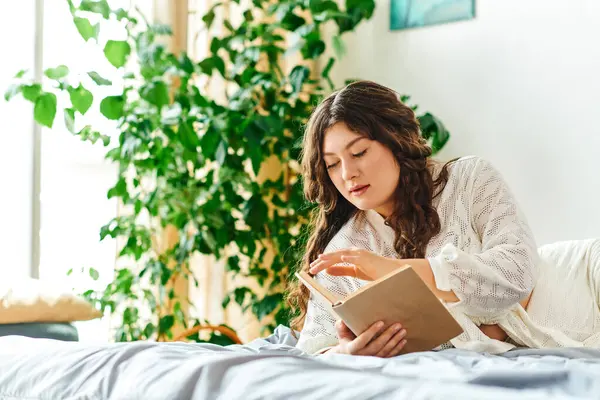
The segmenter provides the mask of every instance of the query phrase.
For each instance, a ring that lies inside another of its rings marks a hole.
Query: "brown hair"
[[[419,124],[412,109],[401,102],[396,92],[381,85],[368,81],[357,81],[332,94],[316,107],[307,125],[303,140],[302,161],[304,192],[307,200],[318,205],[314,211],[311,222],[311,231],[305,254],[299,268],[306,271],[311,261],[324,251],[328,243],[346,222],[357,213],[358,209],[342,196],[330,180],[322,154],[323,141],[327,130],[337,123],[343,122],[353,131],[383,144],[392,151],[400,168],[400,177],[396,192],[395,209],[386,221],[396,232],[394,247],[401,258],[424,258],[428,241],[440,231],[440,219],[431,202],[442,190],[448,179],[448,164],[444,165],[438,176],[434,181],[431,170],[433,162],[430,158],[432,151],[420,134]],[[288,302],[296,315],[290,326],[296,330],[301,330],[306,313],[309,296],[308,290],[296,280],[291,280],[288,292]]]

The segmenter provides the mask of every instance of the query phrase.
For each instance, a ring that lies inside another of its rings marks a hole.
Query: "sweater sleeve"
[[[338,318],[333,311],[331,305],[317,297],[311,295],[307,305],[307,312],[303,328],[296,346],[305,352],[311,354],[319,354],[328,348],[338,344],[338,340],[335,325]],[[324,253],[342,249],[355,247],[369,250],[386,257],[396,257],[393,248],[387,245],[374,226],[368,223],[364,215],[359,214],[342,227],[326,247]],[[341,297],[345,297],[369,282],[350,277],[343,277],[333,276],[323,271],[314,277],[322,286]],[[349,265],[344,262],[339,265]]]
[[[311,294],[307,306],[307,312],[303,328],[301,332],[296,347],[309,354],[318,354],[338,344],[338,339],[335,324],[338,318],[332,309],[331,305],[324,301],[320,298]],[[366,283],[355,278],[331,276],[325,272],[321,272],[314,277],[321,285],[337,295],[341,297],[345,297],[356,290],[361,286]],[[338,246],[329,246],[329,249],[338,249]],[[336,243],[335,239],[332,244]]]
[[[468,219],[461,225],[474,229],[481,242],[480,252],[468,253],[457,248],[451,243],[445,244],[437,256],[429,258],[437,286],[441,290],[452,290],[459,299],[465,313],[474,316],[496,317],[505,313],[529,295],[537,278],[537,249],[530,229],[506,183],[496,169],[488,161],[477,159],[472,170],[462,178],[473,183],[462,187],[467,188],[463,198],[468,202],[466,215],[460,215],[456,217]]]
[[[327,310],[327,306],[319,299],[311,295],[308,305],[304,326],[302,330],[296,347],[309,354],[317,354],[322,352],[328,348],[338,344],[338,340],[335,328],[335,319],[331,313]]]

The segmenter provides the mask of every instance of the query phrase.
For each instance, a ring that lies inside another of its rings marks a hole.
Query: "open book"
[[[358,336],[376,322],[382,320],[386,328],[399,321],[407,332],[406,338],[407,342],[402,351],[403,354],[419,351],[428,351],[454,338],[463,332],[461,327],[441,302],[411,267],[407,265],[362,287],[355,292],[343,298],[326,289],[305,271],[295,273],[298,278],[314,295],[318,296],[331,305],[333,310],[345,323],[354,334]]]

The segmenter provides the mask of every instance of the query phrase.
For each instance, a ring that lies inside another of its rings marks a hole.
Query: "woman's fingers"
[[[358,261],[365,251],[360,249],[345,249],[319,255],[317,259],[312,261],[309,268],[312,268],[320,263],[324,262],[328,263],[332,265],[337,263],[346,262]]]
[[[349,346],[350,354],[357,354],[362,353],[362,351],[383,328],[384,324],[381,320],[370,327],[351,342],[350,341]]]
[[[329,255],[320,255],[318,259],[314,260],[309,267],[309,272],[314,275],[326,269],[328,274],[338,276],[350,276],[357,277],[360,275],[365,275],[361,272],[359,264],[361,257],[354,255],[333,256]],[[339,266],[338,263],[344,263],[355,264],[350,266]]]
[[[401,341],[405,338],[406,334],[406,329],[401,329],[400,331],[393,335],[389,341],[385,345],[375,356],[382,357],[393,357],[393,351],[397,348]],[[400,348],[399,352],[402,347]]]
[[[310,267],[309,272],[314,275],[326,269],[328,273],[332,275],[348,275],[353,276],[357,274],[353,273],[355,266],[341,266],[335,265],[339,261],[333,261],[317,260],[317,262],[312,263]],[[338,271],[338,273],[334,272]]]
[[[311,274],[315,275],[323,270],[327,269],[331,264],[325,261],[319,260],[314,261],[316,262],[311,263],[309,271]]]
[[[361,354],[368,355],[377,355],[385,346],[395,334],[399,332],[401,328],[400,324],[396,323],[387,328],[382,334],[375,339],[371,341],[368,345],[361,350]]]
[[[338,337],[341,339],[355,340],[356,336],[354,334],[347,326],[342,320],[338,320],[335,325]]]
[[[336,265],[328,268],[326,270],[329,275],[336,276],[348,276],[364,280],[373,280],[374,278],[366,273],[358,266],[340,266]]]
[[[333,259],[341,260],[342,255],[343,256],[359,256],[365,252],[367,251],[362,249],[356,248],[349,248],[351,249],[346,249],[334,251],[327,253],[321,254],[318,256],[322,259],[328,260]]]
[[[346,276],[357,277],[358,275],[356,267],[352,266],[331,266],[326,270],[329,275],[336,276]]]
[[[386,356],[387,358],[394,357],[400,354],[407,342],[407,340],[406,339],[402,339],[388,355]]]
[[[364,279],[370,279],[367,275],[361,271],[359,267],[353,265],[351,266],[334,265],[330,262],[322,261],[313,265],[309,270],[311,274],[315,275],[324,270],[330,275],[337,276],[347,276],[359,278]]]

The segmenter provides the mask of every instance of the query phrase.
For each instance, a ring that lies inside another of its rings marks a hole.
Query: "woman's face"
[[[386,218],[391,214],[394,204],[394,194],[399,181],[400,169],[391,151],[381,143],[351,131],[345,123],[341,122],[334,125],[326,131],[323,146],[324,161],[330,178],[339,192],[349,201],[359,209],[364,210],[373,209]]]

